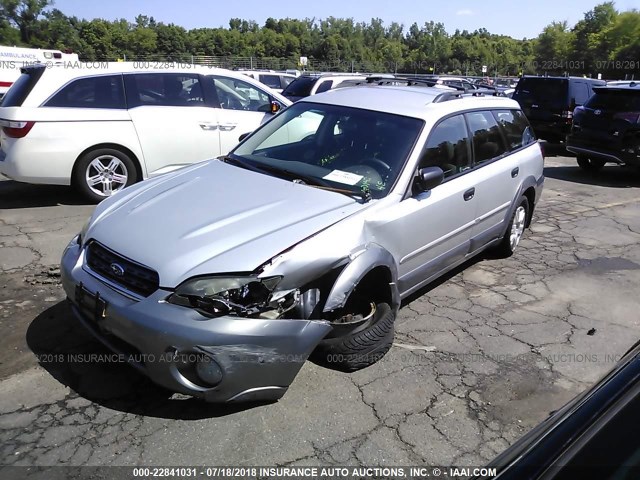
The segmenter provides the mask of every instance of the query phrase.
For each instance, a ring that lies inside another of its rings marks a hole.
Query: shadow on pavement
[[[89,203],[84,199],[75,191],[71,187],[54,185],[38,185],[22,183],[11,180],[4,180],[5,177],[0,176],[0,208],[7,209],[13,209],[62,205],[86,205]]]
[[[600,186],[616,188],[627,188],[640,187],[640,170],[611,164],[606,166],[600,170],[595,172],[588,172],[579,167],[576,162],[575,166],[545,166],[544,171],[545,177],[588,185]]]
[[[192,420],[224,416],[267,404],[263,403],[248,403],[233,405],[220,405],[208,403],[191,397],[178,395],[155,384],[126,363],[112,360],[117,357],[99,342],[73,315],[66,301],[62,301],[43,312],[31,322],[26,335],[27,343],[38,359],[39,365],[61,383],[88,400],[114,410],[141,415],[169,419]]]

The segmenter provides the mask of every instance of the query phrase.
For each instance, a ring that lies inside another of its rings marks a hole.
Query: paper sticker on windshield
[[[362,181],[363,176],[352,173],[339,170],[333,170],[332,172],[323,177],[326,180],[332,181],[348,185],[356,185],[361,179]]]

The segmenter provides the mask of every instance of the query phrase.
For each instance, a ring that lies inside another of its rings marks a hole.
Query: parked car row
[[[606,82],[602,80],[574,77],[530,77],[526,76],[520,79],[513,96],[520,104],[532,125],[538,137],[553,142],[565,142],[566,149],[577,156],[578,165],[585,170],[596,171],[609,162],[621,165],[640,166],[640,84],[632,81],[622,81]]]

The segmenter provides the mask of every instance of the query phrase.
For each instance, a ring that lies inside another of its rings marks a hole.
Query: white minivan
[[[262,84],[241,74],[226,70],[190,65],[174,68],[146,63],[142,69],[140,64],[122,62],[96,65],[77,63],[64,67],[48,68],[44,65],[26,67],[5,96],[0,106],[0,173],[14,180],[30,183],[73,185],[87,198],[98,201],[138,181],[174,170],[185,165],[226,154],[237,144],[241,135],[251,132],[291,102]]]

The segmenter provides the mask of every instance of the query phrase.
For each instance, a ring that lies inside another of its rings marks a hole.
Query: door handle
[[[237,124],[219,124],[218,127],[220,131],[231,131],[236,128]]]
[[[511,177],[514,178],[518,176],[519,172],[519,167],[515,167],[511,172]]]
[[[199,124],[202,129],[207,131],[216,130],[218,129],[218,124],[206,122],[200,122]]]
[[[472,188],[463,193],[463,197],[465,201],[469,201],[470,200],[474,197],[475,193],[475,188]]]

